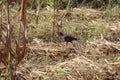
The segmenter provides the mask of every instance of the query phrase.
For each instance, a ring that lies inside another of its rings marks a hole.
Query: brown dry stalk
[[[36,24],[38,24],[38,21],[40,9],[40,0],[37,0],[37,4],[38,4],[37,8],[36,17]]]
[[[27,50],[26,45],[26,38],[27,32],[26,27],[25,12],[25,5],[27,0],[22,0],[21,7],[21,25],[23,26],[21,26],[24,32],[23,31],[23,36],[24,40],[23,38],[23,44],[18,43],[15,39],[16,43],[15,41],[16,47],[16,52],[14,53],[12,52],[11,47],[11,43],[10,32],[11,34],[10,30],[10,26],[9,13],[9,8],[7,3],[7,25],[8,23],[7,30],[6,45],[0,45],[0,58],[2,59],[0,59],[4,64],[6,67],[8,64],[9,59],[11,62],[11,64],[14,59],[16,62],[16,64],[14,66],[16,67],[19,63],[24,57],[26,53],[26,48]]]
[[[1,43],[0,48],[0,61],[6,66],[7,66],[8,58],[8,53],[6,51],[5,45],[2,45]],[[13,53],[11,53],[11,59],[12,61],[15,57]]]
[[[54,0],[53,1],[53,7],[54,11],[53,16],[53,31],[52,29],[53,33],[53,37],[54,39],[55,31],[55,24],[56,20],[55,22],[56,18],[55,15],[55,11],[56,7],[55,9],[56,5],[56,1]]]
[[[15,40],[16,46],[16,57],[15,55],[16,62],[15,66],[17,66],[24,57],[26,53],[26,48],[24,47],[27,47],[22,44],[18,44],[17,40],[16,42]]]
[[[53,40],[55,36],[55,33],[61,31],[62,27],[62,16],[61,16],[59,11],[56,5],[56,0],[53,0],[53,10],[54,8],[53,17],[53,29],[52,27],[53,35]],[[61,20],[60,24],[59,21],[59,20]]]
[[[2,24],[2,1],[0,1],[0,23],[1,21],[0,26],[0,44],[2,40],[1,41],[2,33],[2,28],[1,30]]]
[[[5,51],[4,56],[2,55],[3,56],[5,61],[6,61],[7,64],[6,67],[7,65],[8,77],[10,77],[11,80],[15,80],[13,78],[13,73],[12,69],[13,67],[12,62],[11,49],[11,39],[10,35],[11,33],[11,29],[9,28],[11,28],[9,14],[9,0],[6,0],[6,5],[7,11],[6,9],[7,13],[7,31],[6,38]],[[9,76],[10,75],[12,76]]]
[[[26,48],[27,50],[26,45],[26,39],[27,35],[26,22],[26,18],[25,11],[26,13],[25,8],[25,6],[27,2],[27,0],[22,0],[21,5],[20,19],[20,31],[22,27],[23,34],[22,32],[23,37],[23,41],[22,42],[24,43],[20,44],[19,42],[15,41],[16,43],[16,60],[17,58],[16,67],[19,63],[24,57],[26,53]],[[20,35],[19,34],[19,36],[20,36]]]

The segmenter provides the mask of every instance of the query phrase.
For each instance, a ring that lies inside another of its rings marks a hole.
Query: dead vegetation
[[[37,14],[37,26],[35,23],[36,17],[33,15],[35,15],[34,11],[28,10],[27,13],[27,18],[26,20],[28,24],[28,45],[27,43],[28,51],[27,49],[28,54],[25,55],[24,60],[19,58],[24,58],[22,57],[18,58],[19,60],[17,61],[22,61],[17,68],[15,78],[18,80],[120,80],[120,27],[120,17],[119,12],[114,15],[111,14],[113,13],[108,13],[108,11],[101,11],[92,9],[82,8],[73,8],[75,9],[69,11],[67,10],[60,10],[58,14],[63,16],[62,17],[62,31],[68,34],[78,37],[81,40],[77,42],[74,42],[75,46],[69,43],[69,47],[65,45],[64,41],[59,41],[56,35],[56,41],[53,41],[53,39],[51,39],[52,33],[52,29],[51,31],[52,25],[52,9],[50,8],[47,10],[41,11],[39,16],[39,18]],[[17,11],[11,8],[11,12],[14,14],[10,24],[13,24],[14,22],[14,26],[18,26],[19,22],[16,21],[20,19],[18,19],[18,15],[16,18]],[[16,53],[20,53],[17,55],[19,56],[23,50],[23,45],[19,44],[16,43]],[[0,45],[0,62],[5,60],[6,59],[3,60],[5,54],[3,54],[4,52],[4,46]],[[3,70],[1,74],[1,79],[4,79],[5,74]],[[16,35],[18,28],[14,28],[17,30],[13,30],[14,36],[16,37],[15,33]],[[60,25],[61,24],[60,20],[58,20],[58,25],[60,21]],[[3,19],[3,22],[5,22],[5,19]],[[119,7],[115,8],[116,9]],[[17,38],[18,40],[18,35]]]

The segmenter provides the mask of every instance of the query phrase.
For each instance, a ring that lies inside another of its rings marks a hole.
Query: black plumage
[[[72,36],[66,35],[65,36],[62,32],[58,32],[58,35],[60,39],[64,39],[64,41],[66,42],[66,46],[70,41],[73,45],[72,41],[78,40],[78,39]]]
[[[71,42],[75,40],[79,40],[78,39],[71,36],[65,36],[64,39],[66,42]]]

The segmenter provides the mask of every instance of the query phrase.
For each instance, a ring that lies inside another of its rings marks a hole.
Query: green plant
[[[50,78],[49,74],[46,72],[47,73],[43,76],[43,80],[49,80]]]
[[[49,5],[47,6],[53,7],[53,0],[48,0],[47,4]]]

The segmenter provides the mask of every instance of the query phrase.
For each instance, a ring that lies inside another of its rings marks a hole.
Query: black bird
[[[65,36],[62,32],[58,32],[58,35],[60,39],[64,39],[64,40],[66,43],[67,46],[70,41],[73,45],[72,41],[74,41],[78,40],[78,39],[72,36],[66,35]]]

